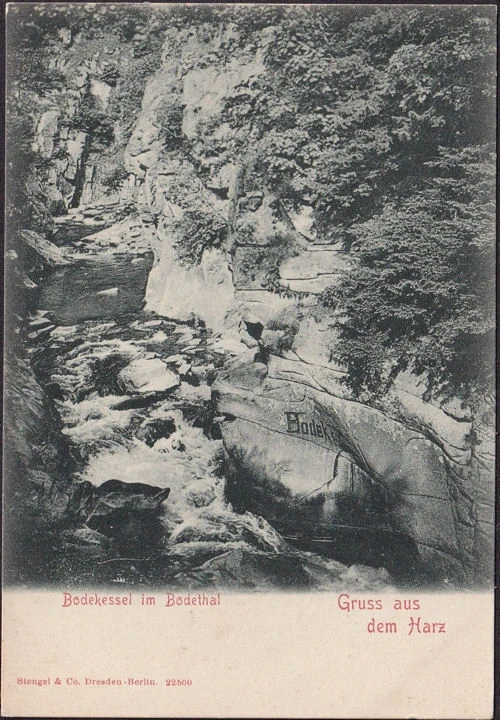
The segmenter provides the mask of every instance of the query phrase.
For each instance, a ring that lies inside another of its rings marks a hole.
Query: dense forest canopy
[[[159,64],[162,45],[175,57],[177,44],[186,40],[180,31],[193,28],[210,38],[229,26],[224,57],[244,48],[261,48],[266,73],[228,98],[218,123],[225,123],[235,131],[221,139],[207,127],[199,131],[201,144],[176,133],[165,133],[165,151],[194,154],[219,157],[220,163],[246,157],[247,174],[291,206],[311,206],[317,236],[341,243],[350,253],[350,268],[338,284],[324,292],[320,302],[334,314],[341,340],[331,353],[347,367],[352,391],[377,395],[385,391],[401,371],[409,369],[426,377],[429,396],[457,396],[470,405],[493,390],[494,294],[495,11],[489,6],[329,6],[287,7],[179,6],[158,8],[112,5],[42,5],[10,7],[8,114],[9,209],[12,226],[46,225],[49,210],[43,199],[44,160],[32,149],[36,112],[50,93],[65,86],[72,68],[53,61],[63,53],[77,52],[61,43],[62,30],[85,38],[85,44],[113,41],[123,47],[127,64],[119,67],[109,116],[101,116],[91,104],[83,104],[74,121],[90,128],[96,153],[111,145],[119,123],[124,144],[148,76]],[[175,107],[167,112],[169,128],[176,116]],[[272,29],[272,43],[263,40]]]

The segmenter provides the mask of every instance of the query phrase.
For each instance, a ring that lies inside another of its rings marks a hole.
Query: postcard
[[[492,5],[237,4],[14,2],[7,6],[7,185],[5,258],[3,632],[2,712],[5,717],[348,718],[489,719],[493,713],[493,596],[494,568],[496,8]]]

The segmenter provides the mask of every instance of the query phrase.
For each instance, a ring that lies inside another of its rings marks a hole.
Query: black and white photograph
[[[4,713],[42,717],[215,717],[488,718],[492,688],[495,466],[495,323],[496,7],[488,4],[359,4],[12,2],[6,10],[6,181],[4,389]]]
[[[253,6],[13,3],[7,15],[7,169],[5,447],[6,583],[16,586],[114,584],[198,588],[335,590],[414,586],[438,589],[490,587],[493,578],[495,13],[491,6]]]

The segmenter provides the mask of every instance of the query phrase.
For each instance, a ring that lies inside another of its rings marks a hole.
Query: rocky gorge
[[[46,163],[43,186],[52,218],[48,232],[26,231],[10,249],[10,277],[22,279],[30,310],[18,320],[23,372],[34,373],[24,387],[36,398],[33,409],[13,400],[9,415],[14,474],[26,474],[31,507],[23,532],[37,513],[51,523],[50,540],[58,549],[50,563],[51,580],[166,583],[174,587],[299,588],[382,587],[394,582],[415,582],[447,587],[489,585],[493,571],[494,436],[491,405],[465,406],[460,397],[429,398],[423,376],[406,369],[382,396],[355,396],[346,380],[349,370],[336,359],[334,349],[340,342],[337,313],[322,302],[323,294],[345,276],[355,259],[340,234],[325,232],[314,217],[318,199],[297,187],[277,190],[259,169],[258,136],[253,116],[266,88],[273,85],[273,49],[280,40],[280,18],[271,18],[249,27],[228,15],[176,24],[150,13],[147,30],[131,29],[124,43],[108,30],[101,37],[61,27],[51,47],[51,65],[67,79],[44,94],[35,119],[33,149]],[[32,582],[32,570],[11,571],[15,582]],[[37,426],[43,417],[51,428],[52,442]],[[301,109],[287,106],[275,120]],[[19,447],[21,436],[37,448]]]

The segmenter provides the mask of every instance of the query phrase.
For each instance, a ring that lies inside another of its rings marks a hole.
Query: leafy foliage
[[[321,301],[334,312],[341,342],[331,351],[348,366],[350,383],[355,393],[383,393],[399,373],[408,368],[427,377],[429,395],[458,394],[468,403],[491,385],[493,228],[494,217],[492,163],[495,135],[495,14],[490,6],[250,6],[172,5],[153,12],[145,7],[110,4],[16,5],[11,10],[8,92],[8,137],[12,175],[8,208],[11,218],[25,208],[15,222],[42,225],[48,220],[42,187],[48,170],[46,161],[33,151],[34,122],[53,91],[64,87],[68,79],[53,60],[62,52],[61,33],[69,33],[73,71],[82,53],[113,47],[121,52],[109,57],[114,86],[105,118],[99,108],[86,100],[72,121],[92,134],[94,150],[101,153],[111,144],[125,147],[138,113],[147,77],[159,67],[164,40],[166,57],[179,57],[178,84],[158,110],[157,118],[166,152],[185,153],[203,169],[238,163],[245,168],[243,190],[268,190],[290,207],[313,206],[314,231],[325,241],[340,242],[351,251],[351,266],[338,285],[325,291]],[[254,58],[257,51],[264,66],[229,87],[221,112],[209,115],[198,124],[198,138],[183,139],[180,89],[184,73],[207,64],[224,69],[232,56]],[[210,213],[187,208],[177,231],[177,251],[184,264],[198,263],[205,248],[222,243],[226,229]],[[279,290],[279,264],[294,248],[278,241],[260,257],[247,256],[248,272],[266,274],[261,280],[268,289]],[[210,43],[211,50],[200,57],[199,43]]]
[[[275,232],[268,240],[268,245],[255,247],[238,260],[238,273],[249,282],[257,280],[264,289],[281,294],[285,294],[285,290],[280,282],[280,266],[286,259],[296,256],[298,252],[293,234]],[[248,226],[243,226],[244,230],[248,233]]]
[[[175,237],[174,245],[180,264],[187,267],[198,265],[201,261],[204,250],[210,247],[218,247],[224,242],[227,230],[226,224],[218,215],[199,209],[185,211],[182,218],[175,223],[173,229]]]
[[[110,195],[120,190],[128,175],[127,171],[121,163],[112,169],[107,173],[101,176],[100,181],[106,194]]]
[[[160,129],[160,138],[165,148],[169,150],[173,150],[179,147],[183,141],[182,129],[183,113],[183,107],[177,102],[173,102],[171,97],[160,105],[156,112],[156,123]]]
[[[106,113],[102,111],[99,104],[91,94],[87,93],[84,97],[78,109],[68,123],[68,125],[71,129],[84,132],[89,136],[90,142],[96,150],[98,147],[107,147],[114,141],[114,130],[113,125]]]
[[[387,204],[381,213],[356,226],[352,251],[354,260],[351,272],[322,295],[323,304],[340,312],[341,339],[335,355],[349,368],[351,385],[358,394],[364,390],[373,393],[384,392],[400,371],[409,369],[426,376],[428,393],[446,397],[457,395],[469,401],[493,388],[494,312],[494,243],[493,158],[469,150],[451,153],[443,151],[435,164],[440,174],[411,197]]]

